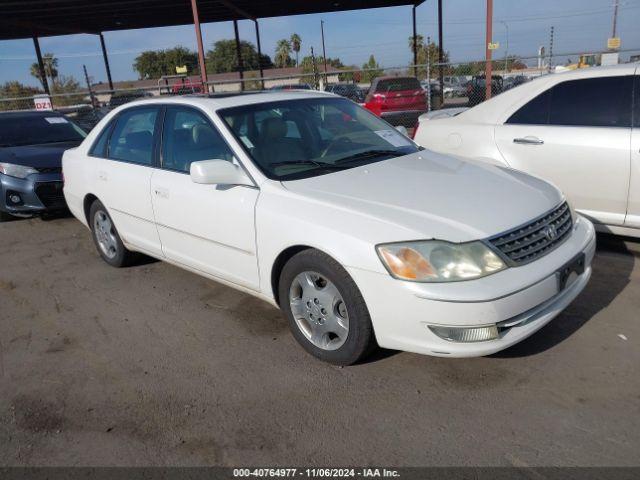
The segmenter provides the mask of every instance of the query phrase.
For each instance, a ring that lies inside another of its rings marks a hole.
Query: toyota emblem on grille
[[[554,240],[557,236],[558,234],[555,225],[551,224],[544,229],[544,234],[546,238],[550,241]]]

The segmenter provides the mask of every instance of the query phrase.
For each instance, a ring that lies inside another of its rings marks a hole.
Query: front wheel
[[[135,257],[134,253],[126,249],[123,244],[112,220],[103,204],[97,200],[91,206],[89,215],[90,223],[93,239],[99,253],[105,262],[115,267],[123,267],[131,264]]]
[[[350,365],[364,358],[373,351],[376,345],[372,326],[367,307],[357,286],[346,270],[336,261],[322,252],[311,249],[300,252],[290,259],[281,272],[279,287],[279,300],[295,339],[310,353],[321,360],[338,365]]]

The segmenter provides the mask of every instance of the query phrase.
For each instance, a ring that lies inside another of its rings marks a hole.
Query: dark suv
[[[335,84],[331,84],[326,87],[325,91],[333,93],[350,99],[357,103],[363,103],[365,99],[365,96],[362,90],[358,86],[354,84],[344,83],[339,83]]]
[[[474,106],[482,102],[486,99],[486,77],[483,75],[473,76],[471,81],[467,85],[468,106]],[[503,78],[497,75],[491,76],[491,87],[492,97],[504,91],[504,85]]]
[[[51,111],[0,112],[0,221],[6,220],[14,216],[30,216],[34,214],[67,209],[63,193],[61,158],[64,151],[79,145],[86,135],[84,131],[60,113]]]

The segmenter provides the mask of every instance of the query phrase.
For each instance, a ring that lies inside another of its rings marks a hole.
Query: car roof
[[[38,110],[17,110],[13,111],[0,112],[0,117],[13,117],[11,118],[19,117],[23,117],[27,118],[32,117],[44,117],[59,116],[63,116],[63,114],[57,111],[53,110],[48,110],[44,111]]]
[[[190,95],[167,97],[160,96],[129,102],[118,108],[122,109],[134,106],[146,105],[159,103],[164,104],[177,104],[197,106],[206,109],[211,109],[215,110],[239,106],[280,101],[316,98],[340,98],[333,94],[311,90],[300,90],[270,91],[272,90],[252,93],[211,95]]]

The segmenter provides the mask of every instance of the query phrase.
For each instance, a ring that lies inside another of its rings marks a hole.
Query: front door
[[[192,161],[219,159],[237,162],[231,150],[209,119],[197,109],[181,106],[168,106],[165,112],[160,159],[162,165],[152,173],[151,193],[156,222],[165,256],[170,259],[200,271],[245,287],[257,290],[259,285],[256,251],[254,213],[259,191],[255,187],[195,184],[188,173]]]
[[[612,225],[622,225],[626,214],[630,169],[630,156],[632,75],[573,80],[560,83],[535,98],[515,112],[504,124],[496,126],[495,134],[496,144],[510,166],[550,181],[560,188],[577,210],[597,222]]]

